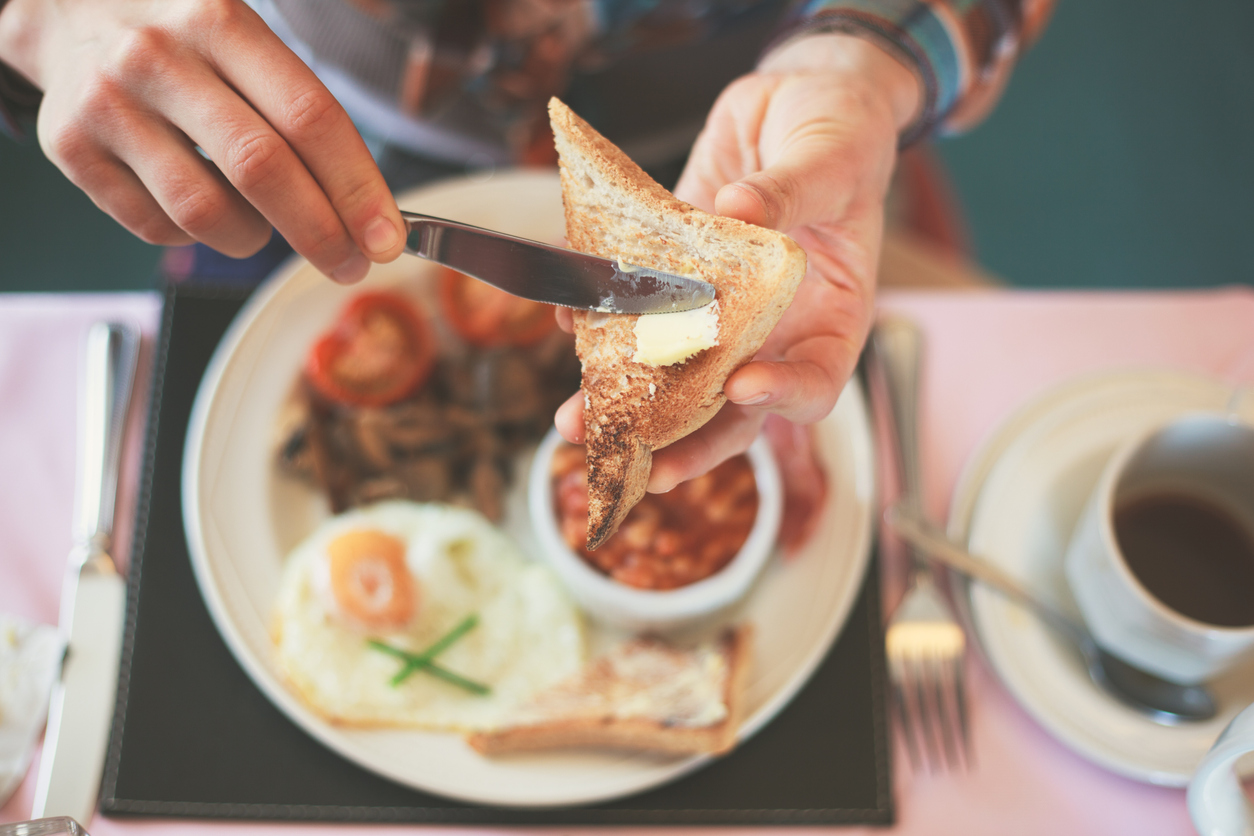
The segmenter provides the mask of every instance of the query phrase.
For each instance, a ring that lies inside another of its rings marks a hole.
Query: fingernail
[[[770,393],[763,392],[753,395],[747,398],[732,400],[732,402],[741,405],[759,405],[765,403],[770,397]]]
[[[661,494],[668,493],[676,487],[676,484],[669,484],[663,483],[659,484],[651,482],[647,485],[646,490],[648,493],[657,494]]]
[[[362,280],[370,269],[370,263],[366,257],[359,253],[355,253],[332,272],[332,278],[342,284],[353,284]]]
[[[363,240],[366,247],[371,253],[378,254],[384,253],[393,248],[399,239],[398,233],[394,225],[384,217],[378,217],[368,224],[363,235]]]

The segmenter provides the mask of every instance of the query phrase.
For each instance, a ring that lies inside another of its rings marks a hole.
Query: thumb
[[[856,168],[849,145],[836,136],[818,135],[790,143],[772,164],[735,182],[724,185],[715,196],[715,213],[779,231],[786,231],[805,225],[835,221],[844,216],[857,187]]]
[[[840,222],[861,205],[878,207],[886,193],[896,159],[897,134],[891,111],[883,97],[862,94],[843,77],[818,74],[792,74],[780,79],[761,115],[756,136],[757,170],[722,187],[715,196],[716,213],[784,232],[803,226]]]

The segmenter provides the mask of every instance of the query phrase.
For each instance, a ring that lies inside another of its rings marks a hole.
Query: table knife
[[[67,816],[9,823],[0,826],[0,836],[87,836],[86,831],[75,821]]]
[[[139,343],[138,330],[126,324],[96,323],[88,330],[80,392],[79,465],[74,532],[75,543],[69,558],[60,607],[59,627],[68,644],[59,682],[53,689],[32,814],[34,818],[69,816],[83,823],[91,820],[98,798],[104,758],[115,707],[127,587],[110,554],[121,444],[134,379]]]
[[[520,297],[551,304],[613,313],[642,314],[677,312],[703,307],[715,300],[715,286],[700,280],[622,263],[619,259],[604,258],[436,217],[410,212],[401,212],[408,229],[405,251],[454,269]]]

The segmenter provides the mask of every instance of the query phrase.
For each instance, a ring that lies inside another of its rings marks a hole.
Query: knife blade
[[[715,300],[715,287],[707,282],[629,264],[420,213],[401,212],[408,229],[405,251],[454,269],[520,297],[544,303],[611,313],[642,314],[677,312],[703,307]]]
[[[136,369],[140,335],[132,326],[116,323],[96,323],[88,330],[80,399],[79,468],[74,531],[75,539],[63,586],[58,624],[68,643],[59,681],[52,694],[32,813],[33,818],[69,816],[81,822],[89,821],[96,807],[106,747],[114,713],[127,588],[110,555],[122,436]]]

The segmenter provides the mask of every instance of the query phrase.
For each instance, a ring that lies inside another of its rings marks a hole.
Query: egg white
[[[504,723],[512,709],[536,692],[577,672],[585,657],[581,615],[546,566],[526,560],[512,540],[475,511],[444,505],[389,501],[353,510],[325,521],[287,557],[274,610],[273,630],[277,664],[291,686],[315,711],[332,722],[361,726],[389,726],[464,731],[487,730]],[[419,583],[418,610],[413,622],[401,631],[369,636],[414,653],[424,650],[472,613],[479,623],[436,659],[442,667],[491,688],[489,695],[476,695],[419,670],[397,686],[389,684],[403,662],[367,646],[367,636],[335,613],[323,579],[327,545],[338,536],[356,528],[384,532],[406,543],[406,563]]]

